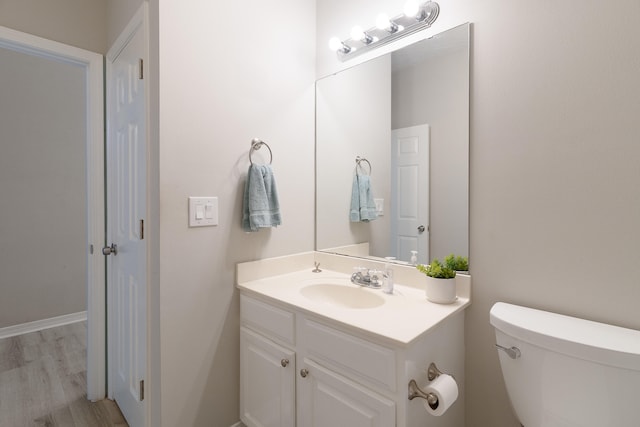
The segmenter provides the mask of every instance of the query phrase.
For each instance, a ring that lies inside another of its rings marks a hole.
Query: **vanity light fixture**
[[[387,15],[382,13],[378,15],[375,26],[365,31],[359,26],[354,27],[351,32],[351,38],[343,41],[334,36],[329,43],[331,50],[336,51],[338,58],[343,61],[377,47],[382,46],[400,38],[430,27],[438,17],[440,8],[436,1],[426,1],[408,0],[404,7],[404,13],[390,19]]]
[[[351,33],[351,39],[360,41],[366,45],[368,45],[378,39],[375,39],[364,31],[360,26],[356,26],[352,28]]]

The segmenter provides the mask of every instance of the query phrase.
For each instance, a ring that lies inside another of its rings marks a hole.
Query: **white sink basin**
[[[306,285],[300,289],[300,293],[305,297],[316,302],[320,302],[343,308],[358,309],[365,309],[378,307],[385,303],[385,299],[380,295],[369,289],[357,286],[353,286],[325,283]]]

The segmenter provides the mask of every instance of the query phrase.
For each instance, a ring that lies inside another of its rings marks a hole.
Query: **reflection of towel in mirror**
[[[250,232],[259,230],[259,228],[274,227],[281,224],[281,217],[274,175],[270,165],[250,165],[244,190],[242,227],[244,231]]]
[[[353,179],[351,200],[350,213],[350,222],[366,222],[377,219],[377,213],[371,188],[370,176],[366,175],[360,175],[356,174]]]

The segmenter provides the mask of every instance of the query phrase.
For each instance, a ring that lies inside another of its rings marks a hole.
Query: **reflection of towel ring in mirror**
[[[251,142],[251,147],[249,156],[250,158],[250,162],[253,166],[252,156],[253,152],[258,150],[264,145],[268,148],[270,157],[269,164],[272,164],[273,156],[272,151],[269,145],[265,142],[258,138],[254,138]]]
[[[371,163],[365,158],[363,158],[359,156],[357,156],[355,160],[356,164],[356,172],[357,174],[357,169],[358,167],[362,168],[361,162],[366,162],[369,168],[369,173],[367,174],[371,175],[372,169]]]

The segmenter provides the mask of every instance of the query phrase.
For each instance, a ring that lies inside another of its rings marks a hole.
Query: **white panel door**
[[[249,427],[295,427],[295,356],[294,352],[278,345],[244,327],[240,329],[240,408],[241,420]]]
[[[392,130],[391,157],[392,194],[391,211],[391,245],[393,256],[402,261],[410,261],[412,249],[418,252],[418,262],[423,263],[429,263],[429,125],[421,125]]]
[[[377,394],[366,388],[314,363],[308,359],[304,359],[304,377],[298,374],[298,397],[299,409],[297,425],[307,427],[387,427],[396,425],[395,403],[391,400]]]
[[[140,61],[145,52],[143,27],[139,26],[111,64],[108,86],[109,94],[109,120],[107,150],[108,162],[107,188],[109,196],[108,211],[108,242],[117,245],[117,253],[108,257],[109,367],[110,395],[114,398],[131,427],[141,427],[145,425],[144,381],[146,373],[147,287],[147,247],[144,238],[144,221],[146,214],[146,111],[145,81],[140,78]]]

